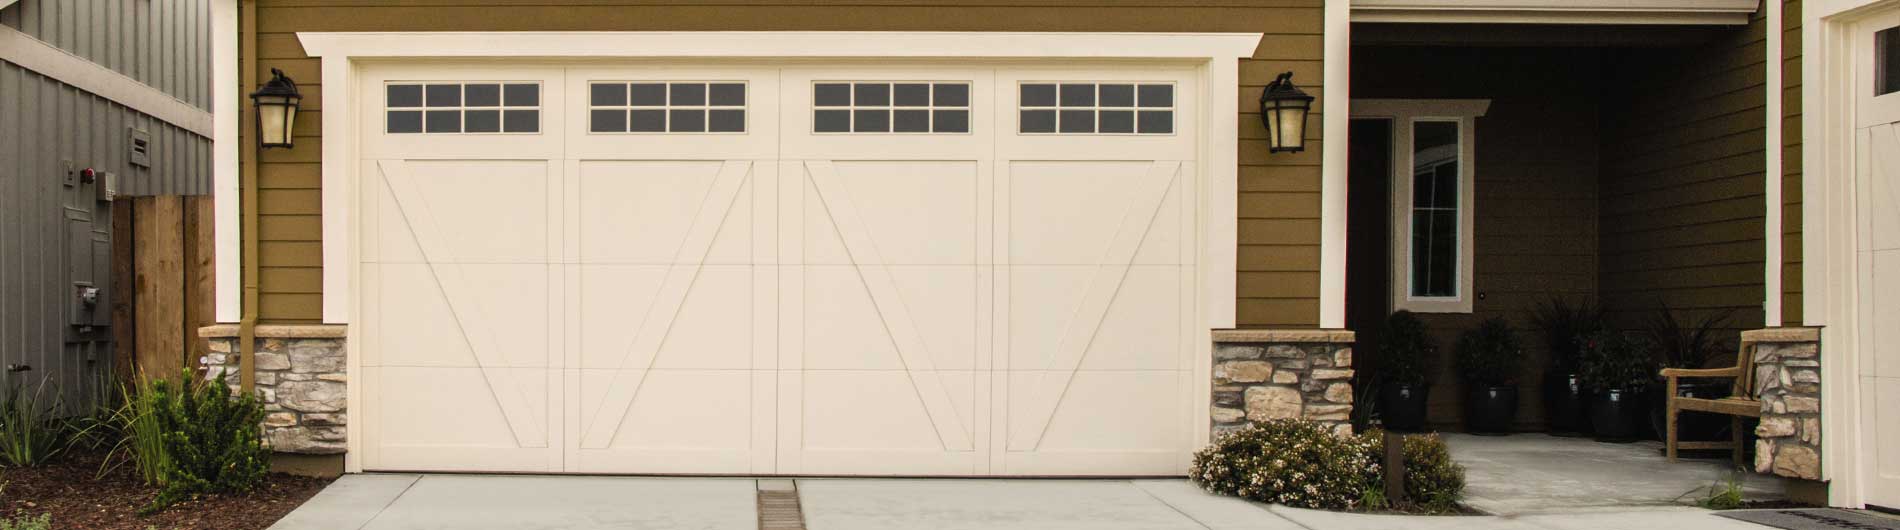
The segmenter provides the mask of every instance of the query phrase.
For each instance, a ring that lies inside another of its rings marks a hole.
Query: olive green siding
[[[1436,99],[1491,99],[1489,111],[1475,121],[1474,296],[1472,314],[1420,314],[1446,358],[1435,368],[1427,418],[1435,424],[1454,428],[1461,417],[1462,384],[1448,357],[1457,335],[1490,317],[1504,317],[1521,329],[1526,327],[1524,316],[1549,295],[1596,296],[1598,291],[1598,104],[1603,51],[1591,48],[1428,47],[1356,46],[1353,51],[1353,96],[1359,98]],[[1526,429],[1541,427],[1543,415],[1537,375],[1542,373],[1549,356],[1528,329],[1521,333],[1529,357],[1520,383],[1518,420]],[[1390,207],[1355,197],[1350,208]],[[1361,352],[1355,366],[1377,361],[1377,352]]]
[[[1703,45],[1665,49],[1627,49],[1610,52],[1603,125],[1602,242],[1601,288],[1614,325],[1639,326],[1662,304],[1696,318],[1722,311],[1734,311],[1725,328],[1736,331],[1761,327],[1765,294],[1765,199],[1766,19],[1759,11],[1745,28],[1724,32]]]
[[[1803,17],[1801,0],[1785,0],[1782,33],[1783,38],[1781,64],[1783,69],[1782,124],[1783,177],[1781,181],[1783,222],[1782,229],[1783,253],[1781,266],[1782,290],[1782,321],[1784,325],[1794,326],[1801,325],[1804,314],[1802,300],[1803,285],[1802,272],[1802,162],[1802,42],[1801,29]]]
[[[941,0],[934,5],[863,5],[845,1],[740,0],[711,6],[682,1],[619,2],[576,0],[469,2],[434,0],[289,0],[259,2],[254,36],[241,37],[242,54],[256,54],[258,79],[277,67],[296,79],[306,97],[296,130],[296,147],[262,152],[259,177],[261,319],[271,322],[310,322],[321,318],[320,152],[322,82],[318,59],[307,57],[294,35],[301,31],[686,31],[719,30],[903,31],[1258,32],[1266,34],[1253,57],[1240,65],[1239,230],[1238,323],[1245,327],[1312,327],[1318,324],[1319,142],[1310,142],[1306,153],[1270,155],[1252,101],[1277,72],[1291,71],[1307,91],[1320,95],[1323,11],[1322,0],[1211,1],[1161,0]],[[1309,127],[1309,138],[1319,140],[1319,126]]]

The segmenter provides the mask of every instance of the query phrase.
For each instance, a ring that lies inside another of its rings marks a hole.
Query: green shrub
[[[1733,349],[1723,337],[1723,327],[1736,311],[1732,308],[1705,313],[1701,318],[1683,320],[1666,303],[1662,303],[1647,323],[1647,330],[1662,357],[1663,364],[1670,367],[1695,369],[1708,367],[1712,360],[1728,359],[1728,366],[1733,364]]]
[[[1403,436],[1404,472],[1404,487],[1406,499],[1417,508],[1429,513],[1444,513],[1454,511],[1462,497],[1465,486],[1465,468],[1454,461],[1446,443],[1437,434],[1416,434]],[[1371,458],[1383,469],[1384,465],[1383,431],[1372,431],[1362,435],[1362,443],[1372,448]],[[1383,491],[1381,486],[1372,488]]]
[[[1502,317],[1493,317],[1482,322],[1479,327],[1466,331],[1460,335],[1456,347],[1458,370],[1469,384],[1487,386],[1505,386],[1513,384],[1519,375],[1524,354],[1517,338],[1507,322]]]
[[[1432,371],[1432,365],[1437,356],[1437,347],[1433,345],[1424,324],[1414,313],[1404,310],[1392,312],[1385,323],[1380,338],[1379,376],[1392,383],[1423,385]]]
[[[1294,507],[1339,510],[1358,507],[1364,500],[1365,490],[1379,479],[1379,466],[1368,456],[1374,448],[1366,446],[1363,438],[1337,435],[1330,427],[1306,420],[1282,419],[1255,423],[1219,437],[1213,444],[1195,454],[1190,472],[1190,478],[1206,491]]]
[[[161,493],[145,511],[155,511],[194,494],[248,491],[261,481],[269,467],[268,450],[261,444],[259,427],[263,417],[262,405],[251,395],[233,397],[222,373],[212,382],[199,381],[187,371],[179,382],[161,380],[152,383],[151,393],[156,403],[156,425],[161,435],[162,450],[168,459],[163,468]]]
[[[1658,369],[1655,352],[1656,347],[1648,335],[1640,333],[1603,331],[1580,340],[1580,347],[1583,354],[1582,371],[1584,382],[1594,390],[1620,389],[1634,392],[1643,390],[1655,379]]]
[[[48,382],[43,380],[29,392],[24,384],[9,385],[4,399],[0,401],[0,461],[11,467],[28,467],[39,466],[65,450],[70,442],[68,425],[58,417],[61,404],[56,392],[48,398]]]
[[[143,483],[150,485],[159,485],[163,483],[168,462],[159,416],[162,405],[152,380],[139,375],[131,386],[121,386],[118,405],[110,408],[103,423],[115,434],[115,441],[100,469],[101,477],[115,466],[130,463]]]
[[[1603,308],[1588,298],[1575,301],[1553,295],[1537,305],[1531,316],[1531,323],[1538,331],[1552,357],[1553,369],[1565,373],[1579,371],[1581,355],[1577,339],[1603,330]]]
[[[14,517],[0,518],[0,530],[48,530],[52,528],[50,523],[51,513],[43,513],[35,517],[19,511]]]

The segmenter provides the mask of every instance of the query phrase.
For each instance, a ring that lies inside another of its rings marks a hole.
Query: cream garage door
[[[1185,473],[1189,444],[1206,419],[1193,411],[1197,269],[1196,78],[1192,69],[1157,65],[1065,67],[945,63],[913,66],[550,66],[381,65],[362,71],[358,342],[363,361],[362,454],[365,469],[649,473],[982,475],[1164,475]]]
[[[1856,73],[1853,89],[1856,93],[1856,197],[1859,214],[1855,252],[1859,294],[1858,323],[1860,424],[1865,503],[1884,507],[1900,508],[1900,8],[1858,23],[1855,31]]]

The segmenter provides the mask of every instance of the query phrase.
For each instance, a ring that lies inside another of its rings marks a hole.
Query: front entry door
[[[1855,251],[1860,297],[1858,310],[1861,423],[1862,466],[1868,479],[1864,487],[1867,504],[1900,508],[1900,9],[1862,22],[1856,30],[1856,75],[1853,86],[1858,94],[1856,132],[1856,196],[1859,221]]]

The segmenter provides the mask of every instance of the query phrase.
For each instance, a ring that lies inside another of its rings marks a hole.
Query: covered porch
[[[1578,372],[1577,364],[1560,359],[1536,325],[1538,311],[1553,301],[1600,307],[1608,331],[1662,337],[1703,335],[1702,355],[1658,354],[1655,367],[1734,367],[1744,332],[1799,319],[1799,225],[1781,231],[1768,223],[1771,185],[1799,187],[1799,162],[1784,166],[1769,159],[1769,114],[1800,119],[1770,106],[1770,71],[1784,62],[1766,58],[1767,12],[1758,10],[1742,24],[1489,24],[1357,22],[1352,26],[1351,128],[1345,321],[1355,334],[1356,425],[1386,424],[1380,391],[1399,368],[1383,357],[1389,316],[1402,309],[1416,315],[1434,352],[1423,364],[1424,429],[1450,433],[1481,431],[1505,436],[1450,435],[1452,451],[1469,467],[1472,506],[1496,513],[1522,513],[1619,505],[1688,503],[1737,473],[1727,450],[1691,451],[1672,464],[1662,455],[1664,389],[1660,380],[1629,400],[1640,410],[1634,432],[1611,443],[1594,441],[1589,417],[1562,419],[1546,401],[1546,374]],[[1480,385],[1456,360],[1464,337],[1490,320],[1502,322],[1525,355],[1506,380],[1517,396],[1501,427],[1474,428],[1470,398]],[[1757,419],[1743,418],[1743,483],[1749,500],[1799,499],[1824,503],[1819,483],[1754,473]],[[1728,417],[1685,415],[1687,439],[1728,440],[1733,432]],[[1717,397],[1730,393],[1728,380],[1706,380],[1697,391]],[[1797,303],[1771,317],[1768,308],[1785,296]],[[1795,248],[1770,256],[1770,238]],[[1777,281],[1790,266],[1795,285]]]

